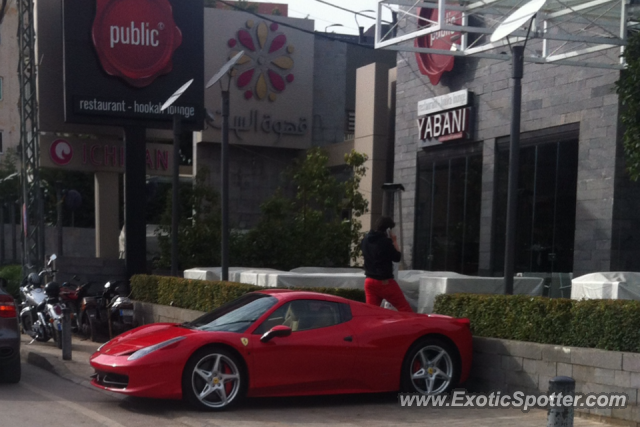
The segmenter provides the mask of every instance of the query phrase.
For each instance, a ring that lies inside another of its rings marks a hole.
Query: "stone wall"
[[[599,418],[605,421],[614,421],[619,425],[640,427],[640,409],[638,405],[638,390],[640,386],[640,354],[561,346],[488,338],[474,338],[474,356],[471,375],[465,387],[474,392],[484,392],[499,391],[506,393],[521,391],[535,394],[548,392],[550,378],[557,376],[566,376],[574,378],[576,382],[576,393],[625,393],[630,398],[627,407],[619,409],[575,409],[580,415]]]
[[[153,323],[167,322],[170,323],[181,323],[191,321],[204,314],[204,312],[174,307],[134,301],[134,307],[135,319],[138,325],[143,325]]]
[[[63,252],[65,256],[72,257],[86,257],[89,255],[95,255],[95,231],[93,228],[63,227]],[[22,259],[21,225],[15,225],[15,233],[11,231],[12,226],[6,223],[3,230],[4,242],[4,259],[0,260],[0,263],[9,264],[13,263],[20,264]],[[45,254],[48,255],[58,252],[57,245],[57,231],[56,227],[48,226],[45,233]],[[14,234],[16,239],[15,244],[15,259],[13,248],[13,238]]]

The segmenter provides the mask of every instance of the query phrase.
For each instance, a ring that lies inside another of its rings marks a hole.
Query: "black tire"
[[[54,331],[54,340],[56,343],[58,349],[62,349],[62,335],[61,331],[55,330]]]
[[[98,342],[98,329],[97,322],[94,318],[89,318],[89,320],[90,338],[92,342]]]
[[[426,394],[437,394],[448,393],[459,381],[461,368],[457,351],[447,341],[434,337],[425,337],[416,342],[408,351],[403,362],[401,374],[401,383],[402,391],[407,392]]]
[[[97,326],[95,321],[90,318],[89,314],[85,312],[82,315],[80,326],[80,332],[84,338],[89,339],[93,342],[96,342],[97,338]]]
[[[235,405],[245,397],[248,381],[246,370],[242,361],[228,350],[221,348],[205,348],[194,353],[185,366],[182,381],[183,398],[197,408],[202,410],[217,411],[224,410]],[[208,387],[212,390],[203,398],[199,394]],[[199,372],[208,374],[210,378],[206,379],[201,375],[197,373],[196,368]],[[218,364],[218,370],[214,372],[216,360]],[[221,375],[226,375],[226,378],[221,378]]]
[[[13,383],[18,383],[21,378],[21,366],[20,355],[18,355],[0,369],[0,379],[2,382]]]
[[[47,329],[44,326],[40,325],[39,328],[40,328],[40,332],[36,338],[36,341],[41,342],[48,342],[51,338],[48,333]]]

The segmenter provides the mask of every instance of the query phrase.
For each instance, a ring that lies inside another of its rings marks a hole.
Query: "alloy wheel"
[[[447,390],[451,385],[454,373],[454,364],[451,356],[447,350],[438,345],[433,344],[420,347],[413,357],[410,364],[410,375],[413,388],[417,391],[423,394],[439,394]]]
[[[235,361],[230,357],[224,354],[214,352],[203,357],[196,364],[191,374],[191,385],[194,395],[202,405],[214,409],[221,409],[231,404],[236,398],[240,390],[241,382],[241,373]]]

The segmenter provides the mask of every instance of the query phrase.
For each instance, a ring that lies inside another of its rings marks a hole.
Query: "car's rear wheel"
[[[19,354],[9,362],[4,365],[4,367],[0,368],[0,379],[2,382],[13,383],[18,383],[21,378],[21,367],[20,356]]]
[[[446,393],[457,383],[460,376],[460,364],[455,349],[448,343],[441,339],[433,337],[425,337],[412,346],[405,357],[403,364],[401,382],[403,391],[432,395]]]
[[[228,350],[221,348],[206,348],[198,351],[191,357],[185,367],[182,383],[183,396],[193,405],[200,409],[211,410],[220,410],[225,409],[235,404],[245,396],[247,382],[247,376],[243,365],[240,360]]]

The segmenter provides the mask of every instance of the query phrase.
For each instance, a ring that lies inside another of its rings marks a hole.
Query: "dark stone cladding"
[[[637,184],[630,182],[625,172],[619,123],[619,101],[614,89],[620,71],[593,68],[525,63],[522,91],[521,129],[523,136],[562,128],[569,125],[579,130],[579,157],[574,260],[574,277],[594,271],[629,270],[640,269],[640,209],[640,192]],[[491,236],[494,182],[494,151],[497,138],[509,137],[511,114],[511,62],[473,58],[456,58],[454,70],[445,74],[438,85],[434,86],[420,73],[414,53],[401,52],[398,56],[394,181],[403,184],[406,190],[403,195],[403,222],[405,241],[403,251],[407,265],[411,264],[415,217],[415,190],[418,145],[417,104],[421,100],[464,89],[472,91],[476,119],[473,140],[482,145],[483,155],[483,175],[480,250],[480,274],[488,274],[491,270]]]

